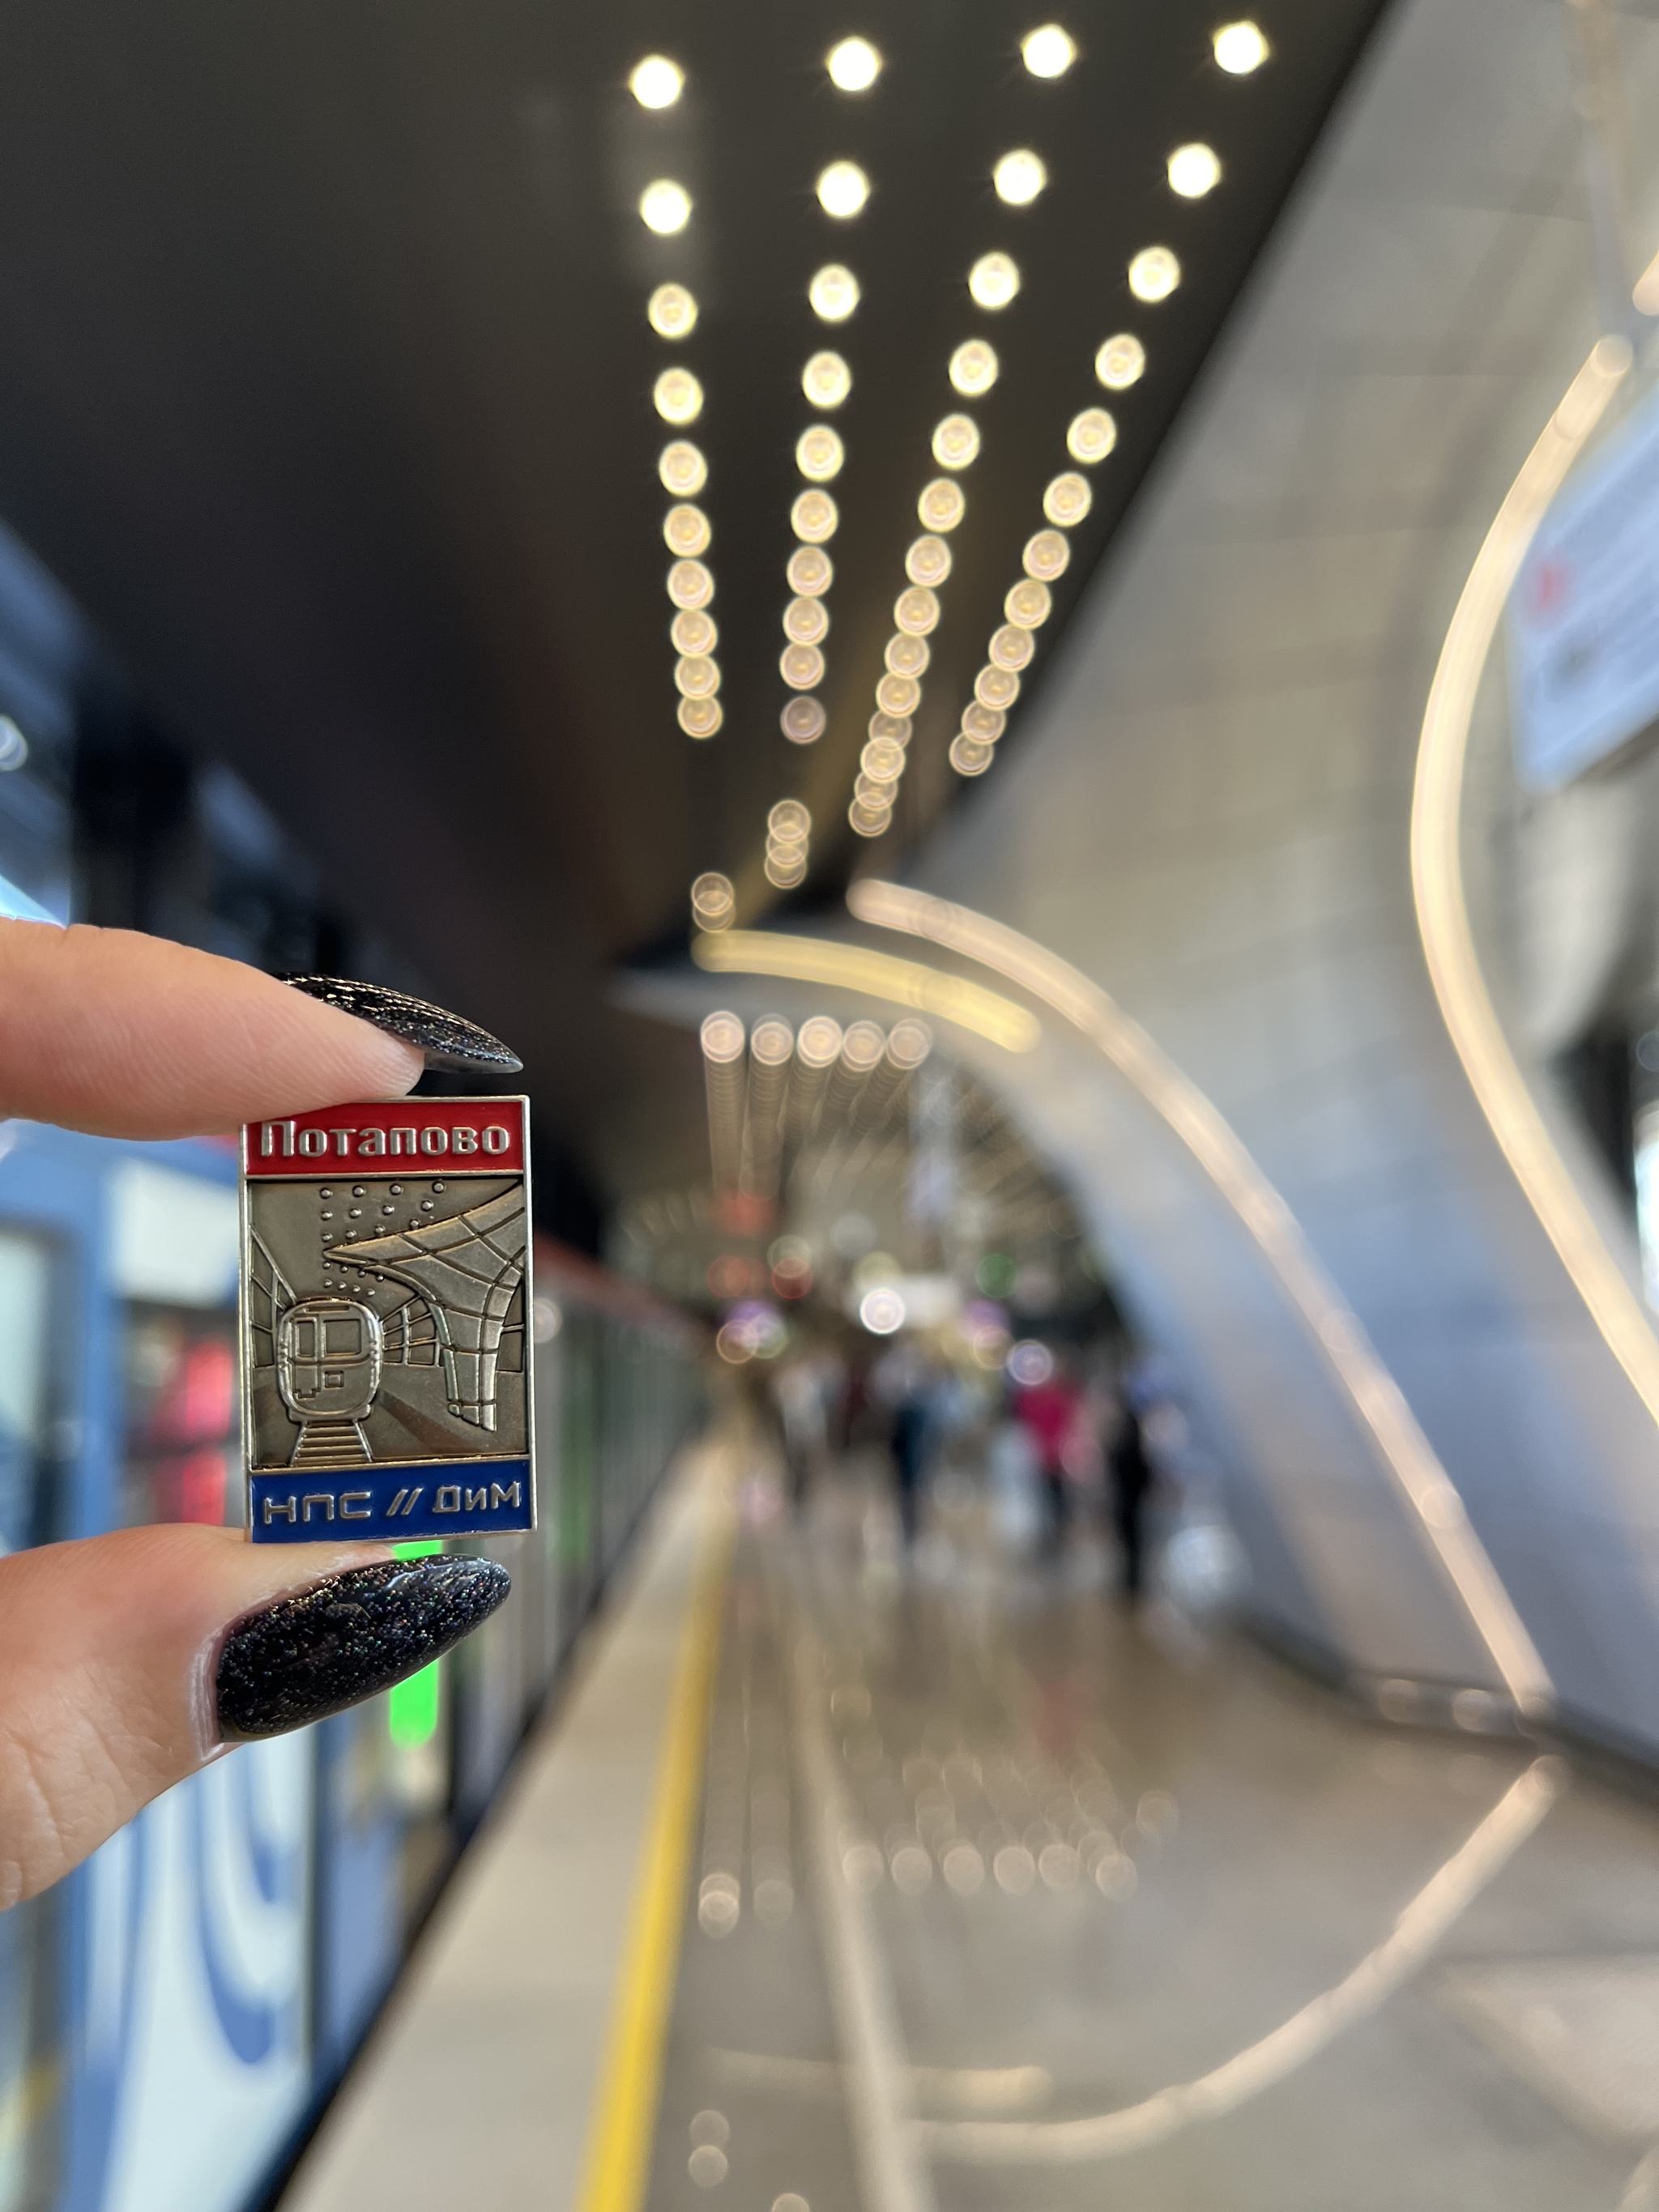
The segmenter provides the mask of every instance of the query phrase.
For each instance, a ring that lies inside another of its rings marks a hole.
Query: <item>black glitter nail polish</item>
[[[282,979],[293,988],[364,1020],[422,1050],[428,1070],[452,1072],[496,1071],[504,1073],[518,1071],[523,1063],[509,1048],[483,1029],[429,1003],[386,988],[341,978],[313,975],[289,975]]]
[[[510,1577],[500,1565],[472,1557],[429,1557],[409,1561],[389,1561],[351,1570],[252,1613],[231,1627],[219,1659],[216,1679],[218,1721],[221,1737],[232,1741],[277,1735],[348,1708],[416,1671],[465,1637],[498,1607],[511,1590]]]

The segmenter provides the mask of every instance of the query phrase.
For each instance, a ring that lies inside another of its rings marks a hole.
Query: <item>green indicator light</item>
[[[416,1747],[430,1741],[437,1732],[439,1721],[441,1662],[434,1662],[393,1687],[389,1694],[388,1728],[392,1741],[401,1748]]]
[[[393,1743],[401,1748],[416,1747],[430,1741],[438,1730],[440,1699],[440,1662],[434,1662],[391,1689],[388,1704],[388,1731]],[[399,1559],[412,1559],[441,1554],[443,1547],[441,1540],[401,1542],[392,1547],[394,1557]]]

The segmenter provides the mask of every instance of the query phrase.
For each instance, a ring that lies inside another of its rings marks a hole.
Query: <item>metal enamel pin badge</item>
[[[242,1394],[250,1534],[255,1542],[441,1538],[526,1531],[535,1521],[528,1336],[530,1226],[526,1097],[422,1098],[339,1107],[245,1127],[242,1142]]]

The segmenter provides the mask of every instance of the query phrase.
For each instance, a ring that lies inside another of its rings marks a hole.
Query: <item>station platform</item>
[[[1652,1880],[1659,1815],[1516,1741],[1404,1732],[1366,1718],[1231,1630],[1187,1617],[1164,1596],[1127,1608],[1103,1539],[1078,1528],[1054,1559],[1010,1553],[969,1478],[939,1485],[916,1545],[905,1552],[878,1455],[824,1470],[797,1514],[763,1450],[738,1433],[688,1454],[661,1494],[624,1585],[578,1656],[578,1676],[451,1886],[403,1988],[283,2197],[283,2212],[927,2212],[1132,2205],[1152,2212],[1374,2212],[1489,2202],[1526,2212],[1659,2203],[1647,2150],[1659,2134],[1659,1892]]]

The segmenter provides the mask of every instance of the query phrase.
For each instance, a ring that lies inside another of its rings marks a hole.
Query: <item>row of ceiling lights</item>
[[[1048,526],[1036,532],[1024,547],[1023,574],[1005,596],[1003,623],[994,631],[949,751],[951,764],[963,777],[975,777],[988,769],[1021,688],[1022,672],[1036,654],[1035,632],[1048,620],[1053,605],[1049,587],[1070,563],[1068,532],[1087,518],[1094,499],[1087,477],[1069,469],[1054,477],[1044,489],[1042,509]],[[1123,392],[1139,381],[1147,365],[1145,347],[1133,333],[1120,332],[1107,339],[1096,353],[1096,378],[1109,392]],[[1171,250],[1158,245],[1139,252],[1129,263],[1127,276],[1132,295],[1151,306],[1170,296],[1182,280],[1179,262]],[[1169,157],[1167,174],[1171,189],[1184,198],[1201,198],[1220,181],[1221,163],[1212,148],[1195,141],[1178,148]],[[1106,459],[1117,443],[1115,420],[1103,407],[1088,406],[1071,419],[1065,439],[1069,456],[1089,469]],[[1235,22],[1216,31],[1213,44],[1218,63],[1232,74],[1247,74],[1267,58],[1267,41],[1254,23]]]
[[[939,608],[938,592],[952,564],[945,537],[965,514],[966,499],[954,473],[929,482],[917,501],[925,532],[906,555],[908,588],[900,593],[848,819],[860,836],[878,836],[890,824]],[[817,690],[823,679],[833,562],[825,548],[839,526],[838,507],[824,486],[841,471],[845,449],[835,428],[819,420],[800,434],[795,459],[807,485],[791,507],[797,546],[789,561],[781,672],[793,694],[780,717],[784,734],[796,744],[815,742],[827,721]],[[1093,501],[1086,478],[1068,470],[1050,481],[1042,504],[1049,524],[1026,544],[1024,578],[1011,589],[950,757],[960,773],[975,775],[988,765],[1050,604],[1048,586],[1070,559],[1064,532],[1084,520]],[[665,518],[664,537],[676,557],[668,574],[681,727],[696,738],[712,737],[722,726],[713,575],[703,559],[713,536],[706,513],[691,502],[708,473],[702,451],[682,437],[663,449],[659,474],[676,501]],[[776,889],[793,888],[806,874],[811,817],[799,800],[783,800],[769,814],[765,874]],[[856,162],[839,159],[821,171],[815,187],[822,208],[836,221],[853,221],[869,200],[870,179]],[[1023,147],[1001,155],[992,168],[994,189],[1008,205],[1030,205],[1048,185],[1046,164]],[[866,39],[841,40],[824,60],[832,83],[844,94],[867,92],[882,72],[882,56]],[[1006,307],[1020,290],[1020,271],[1009,254],[987,252],[969,272],[969,296],[987,312]],[[674,365],[658,376],[653,395],[659,416],[677,428],[695,422],[702,408],[702,387],[690,369]],[[1211,147],[1194,142],[1175,149],[1166,169],[1171,189],[1186,198],[1202,197],[1220,179],[1220,162]],[[1267,42],[1254,22],[1236,21],[1212,33],[1216,63],[1231,75],[1249,74],[1267,58]],[[1149,304],[1170,296],[1181,281],[1179,261],[1167,246],[1140,250],[1127,268],[1131,293]],[[857,306],[860,285],[850,269],[830,263],[811,278],[808,300],[821,320],[843,322]],[[691,197],[675,179],[657,179],[641,195],[641,218],[659,235],[676,235],[690,221]],[[1020,44],[1027,70],[1042,79],[1061,76],[1077,58],[1076,43],[1060,25],[1043,24]],[[990,391],[1000,372],[996,351],[981,337],[957,346],[947,365],[952,386],[970,399]],[[820,410],[839,406],[851,387],[851,369],[838,352],[815,351],[801,372],[804,394]],[[652,54],[637,64],[629,82],[641,106],[672,106],[684,91],[684,72],[669,58]],[[981,435],[971,416],[952,412],[937,424],[931,446],[939,468],[959,472],[977,458]],[[1116,441],[1115,423],[1104,408],[1089,407],[1074,417],[1066,434],[1071,457],[1090,467],[1104,459]],[[688,336],[697,321],[696,301],[683,284],[659,285],[647,307],[652,328],[671,342]],[[1139,340],[1122,332],[1100,348],[1096,370],[1109,390],[1138,380],[1146,362]],[[729,927],[736,908],[730,880],[710,872],[693,885],[693,912],[702,928]]]

